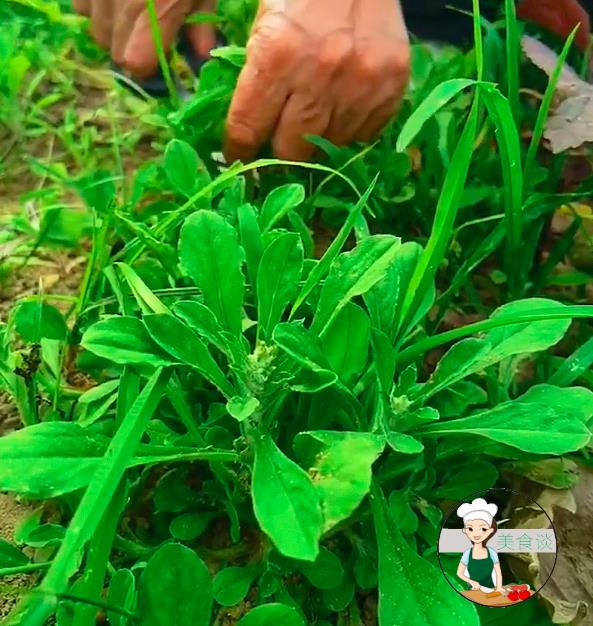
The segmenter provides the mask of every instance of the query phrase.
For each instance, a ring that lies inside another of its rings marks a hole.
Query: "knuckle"
[[[369,80],[373,80],[380,79],[384,70],[384,63],[382,58],[371,50],[367,49],[364,49],[357,54],[356,64],[358,73],[362,79]]]
[[[320,44],[318,55],[318,62],[319,66],[322,71],[333,71],[341,68],[350,61],[353,53],[353,41],[352,34],[347,31],[339,31],[331,34]]]
[[[268,19],[259,21],[247,45],[247,57],[260,63],[270,65],[288,63],[299,51],[299,39],[298,32],[288,24],[286,20],[276,15],[271,15]]]
[[[407,80],[410,74],[411,60],[411,50],[409,45],[405,45],[403,46],[398,46],[391,54],[389,58],[388,66],[390,73],[395,75],[401,79]]]
[[[230,113],[226,123],[226,139],[233,144],[246,149],[256,147],[258,139],[256,131],[237,113]]]

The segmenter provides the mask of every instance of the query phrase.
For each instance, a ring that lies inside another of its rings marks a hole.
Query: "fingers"
[[[135,22],[126,45],[123,57],[123,64],[135,77],[142,78],[152,75],[158,69],[158,58],[156,45],[153,39],[151,25],[148,10],[143,10]],[[162,41],[164,49],[168,51],[175,37],[191,7],[191,2],[187,0],[155,0],[155,7]]]
[[[288,95],[284,83],[272,80],[270,74],[259,67],[255,61],[248,62],[240,75],[227,119],[224,152],[226,158],[229,163],[239,160],[244,162],[252,160],[256,156],[259,149],[270,137],[276,125]]]
[[[207,58],[210,52],[216,45],[216,38],[215,29],[212,24],[192,24],[187,27],[187,36],[192,47],[200,58]],[[197,12],[216,13],[216,4],[215,0],[196,0],[192,8],[192,12]]]
[[[80,14],[86,16],[90,16],[91,6],[91,0],[73,0],[73,6],[75,11]]]
[[[145,9],[146,5],[144,0],[123,2],[120,0],[116,0],[114,25],[112,34],[111,51],[112,57],[115,63],[122,67],[126,67],[126,59],[125,55],[128,42],[135,23]]]
[[[288,100],[283,110],[273,137],[272,144],[274,152],[277,158],[285,160],[302,161],[309,160],[315,151],[315,146],[306,139],[307,135],[324,136],[330,121],[331,113],[331,108],[324,103],[320,94],[305,92],[293,94]]]
[[[113,0],[103,0],[100,2],[93,2],[91,8],[91,25],[90,30],[91,34],[98,44],[105,49],[109,50],[111,46],[111,38],[113,23]]]

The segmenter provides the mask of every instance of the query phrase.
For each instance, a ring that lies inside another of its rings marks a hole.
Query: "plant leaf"
[[[20,550],[4,539],[0,537],[0,569],[5,568],[9,568],[19,566],[29,562],[29,558],[22,552]]]
[[[213,588],[214,598],[219,605],[226,607],[230,607],[235,605],[242,601],[246,596],[257,572],[256,568],[250,567],[226,567],[218,572],[215,577],[213,583]]]
[[[40,301],[30,301],[19,304],[15,312],[14,322],[17,331],[26,342],[33,343],[38,343],[44,338],[63,341],[66,338],[68,330],[62,314],[54,307],[39,300]]]
[[[181,194],[188,198],[192,197],[199,187],[204,186],[211,181],[204,166],[201,162],[196,151],[187,142],[177,139],[173,139],[168,144],[165,151],[164,164],[165,173],[172,187]]]
[[[441,83],[435,88],[406,121],[401,131],[397,141],[396,148],[397,152],[404,152],[409,146],[421,130],[425,123],[451,100],[466,88],[476,84],[476,81],[465,79],[453,79]]]
[[[591,438],[591,433],[582,419],[584,415],[588,421],[593,414],[593,392],[583,389],[561,389],[555,390],[543,388],[515,400],[500,404],[493,408],[468,417],[426,426],[417,432],[423,436],[466,435],[477,435],[534,454],[548,454],[559,455],[579,450],[585,446]],[[570,407],[579,405],[583,398],[588,398],[587,408],[581,407],[580,414],[574,415]],[[562,404],[557,402],[561,392],[567,400]],[[550,404],[545,400],[550,397]]]
[[[304,302],[330,269],[332,263],[340,251],[357,222],[361,219],[362,211],[366,204],[378,180],[379,173],[375,178],[350,212],[344,224],[323,256],[313,268],[309,274],[302,289],[293,305],[290,316],[292,318],[297,310]]]
[[[274,328],[280,320],[286,308],[295,297],[302,271],[304,258],[303,247],[299,236],[295,233],[281,233],[264,250],[259,267],[257,277],[258,323],[264,339],[270,339]]]
[[[271,603],[258,606],[252,609],[237,622],[237,626],[307,626],[299,613],[293,608],[284,604],[278,603]]]
[[[320,335],[324,334],[342,309],[352,298],[364,294],[385,276],[397,253],[400,243],[400,239],[390,235],[378,235],[365,238],[351,252],[342,254],[333,262],[322,289],[316,313],[311,327],[312,331]]]
[[[202,291],[205,305],[212,310],[221,325],[235,336],[240,336],[242,328],[242,312],[244,289],[244,278],[241,270],[244,254],[239,244],[236,231],[223,217],[211,211],[203,210],[194,213],[186,219],[181,230],[179,251],[181,263],[184,269]]]
[[[212,581],[207,567],[194,551],[180,544],[170,543],[159,548],[149,560],[141,576],[138,597],[140,620],[141,626],[209,626],[212,604]]]
[[[323,523],[319,498],[310,476],[300,467],[284,455],[269,436],[263,436],[256,441],[252,485],[252,493],[255,515],[261,528],[272,540],[278,549],[283,555],[303,560],[314,561],[319,551],[318,543],[321,536]]]
[[[390,516],[385,498],[379,487],[373,487],[371,499],[379,552],[378,574],[379,578],[379,623],[384,626],[411,624],[415,626],[479,626],[480,622],[474,606],[450,587],[443,573],[414,551],[398,530]]]
[[[276,188],[271,191],[266,198],[262,207],[259,223],[262,232],[264,233],[271,229],[274,225],[282,219],[293,209],[300,205],[305,199],[305,190],[303,185],[290,183]]]
[[[193,367],[212,383],[224,394],[229,397],[234,395],[234,389],[210,353],[208,349],[195,333],[184,323],[174,316],[166,314],[150,314],[144,316],[143,320],[152,339],[165,351],[180,361]]]
[[[120,364],[140,364],[151,365],[156,367],[171,364],[175,361],[161,350],[151,338],[144,324],[139,319],[129,316],[114,316],[100,321],[92,325],[83,335],[81,344],[84,348],[101,357]]]
[[[239,225],[241,244],[245,252],[247,271],[252,288],[257,292],[257,276],[260,262],[264,248],[260,228],[258,224],[256,212],[253,206],[249,204],[242,204],[237,210]]]
[[[385,437],[368,433],[321,431],[310,431],[297,434],[294,443],[295,452],[310,469],[315,487],[320,498],[323,515],[323,531],[325,532],[341,521],[348,518],[360,504],[369,491],[372,477],[372,465],[382,452],[385,446]]]
[[[570,325],[570,319],[553,319],[525,323],[511,324],[492,329],[482,339],[470,338],[458,342],[443,356],[429,380],[419,391],[417,395],[426,398],[468,376],[509,357],[545,350],[559,341],[564,336]],[[560,305],[553,301],[540,298],[531,298],[510,303],[497,309],[490,318],[507,319],[512,322],[513,317],[527,311],[551,308],[557,309]]]
[[[360,307],[352,303],[348,303],[342,310],[322,339],[323,351],[333,370],[347,384],[354,381],[362,372],[367,361],[370,342],[370,321],[364,310]]]

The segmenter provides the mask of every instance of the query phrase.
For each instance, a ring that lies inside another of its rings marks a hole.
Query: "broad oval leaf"
[[[263,605],[257,606],[239,620],[236,626],[306,626],[304,621],[300,614],[293,608],[281,603],[270,603]]]
[[[190,541],[199,537],[208,527],[213,517],[212,513],[190,512],[178,516],[172,520],[169,529],[172,536],[181,541]]]
[[[213,591],[216,602],[222,606],[229,607],[236,605],[245,598],[258,571],[252,567],[228,567],[219,571],[215,577],[213,583]]]
[[[299,458],[309,467],[314,478],[313,482],[321,501],[324,520],[323,531],[325,532],[341,521],[348,518],[360,504],[369,491],[372,477],[372,465],[382,452],[385,446],[385,437],[368,433],[323,431],[311,431],[298,434],[294,443],[294,449]]]
[[[196,212],[186,219],[181,230],[179,253],[182,266],[202,292],[205,304],[214,314],[223,328],[238,336],[242,333],[242,313],[244,290],[244,277],[241,270],[245,254],[239,244],[237,233],[231,224],[220,215],[208,210]]]
[[[181,194],[189,198],[199,190],[200,183],[205,184],[209,183],[209,177],[194,148],[184,141],[177,139],[173,139],[168,144],[165,151],[164,164],[165,173],[172,187]]]
[[[259,220],[261,231],[265,232],[286,216],[288,212],[301,204],[305,198],[305,190],[302,184],[287,184],[274,189],[269,193],[264,202]]]
[[[303,247],[299,236],[295,233],[282,233],[265,248],[260,262],[257,277],[258,323],[263,339],[269,339],[287,307],[296,295],[303,267],[304,257]]]
[[[452,589],[441,571],[415,552],[399,531],[390,516],[387,504],[381,490],[375,487],[371,498],[379,555],[378,575],[379,579],[379,623],[383,626],[410,624],[417,626],[479,626],[480,621],[474,605]]]
[[[326,590],[335,588],[342,582],[344,575],[344,570],[341,561],[335,553],[322,547],[317,557],[312,563],[302,563],[298,566],[300,570],[314,587]]]
[[[165,351],[180,361],[193,367],[217,387],[221,392],[230,397],[234,395],[234,389],[227,379],[207,348],[197,335],[184,323],[174,316],[166,314],[151,314],[144,316],[143,320],[152,339]]]
[[[418,392],[415,396],[426,398],[450,386],[468,376],[484,369],[509,357],[541,351],[555,345],[565,334],[571,323],[571,319],[554,319],[512,324],[514,317],[527,311],[536,310],[544,311],[548,308],[557,309],[560,305],[555,301],[539,298],[532,298],[506,304],[495,311],[491,318],[508,319],[510,324],[492,329],[482,338],[468,338],[457,343],[443,356],[429,380]]]
[[[400,316],[406,291],[423,250],[417,242],[405,242],[399,248],[392,263],[388,268],[384,277],[379,281],[365,294],[364,299],[369,311],[372,325],[386,334],[392,342],[395,340],[400,322]],[[433,282],[426,291],[425,297],[419,308],[416,316],[411,321],[407,330],[410,329],[424,317],[434,302],[435,296],[435,288]]]
[[[58,309],[42,301],[28,301],[20,304],[16,309],[14,320],[17,331],[25,341],[32,343],[39,343],[42,338],[57,340],[65,340],[68,330],[64,318]]]
[[[0,537],[0,569],[20,566],[29,562],[29,558],[22,552],[20,550],[4,539]]]
[[[534,398],[528,396],[504,403],[493,408],[468,417],[431,425],[419,430],[418,433],[424,436],[465,435],[477,435],[530,453],[559,455],[580,450],[591,440],[591,433],[580,414],[575,415],[570,409],[573,394],[577,393],[580,401],[584,390],[588,399],[586,413],[590,417],[593,413],[593,393],[589,390],[561,389],[566,399],[564,406],[555,403],[547,404],[545,392],[539,394]]]
[[[212,606],[212,581],[207,567],[194,551],[180,544],[170,543],[159,548],[149,560],[141,576],[139,588],[139,607],[140,623],[144,626],[204,626],[209,626]]]
[[[376,283],[384,277],[395,257],[400,244],[400,239],[390,235],[378,235],[365,238],[350,252],[339,255],[333,263],[323,286],[311,329],[322,336],[345,305],[356,296],[362,295],[372,288]]]
[[[84,348],[101,357],[120,364],[143,364],[155,366],[169,365],[175,361],[159,348],[150,336],[141,320],[130,316],[115,316],[100,321],[92,325],[83,335],[81,344]]]
[[[50,498],[85,487],[94,473],[107,446],[108,439],[87,436],[83,428],[72,422],[49,422],[33,425],[0,438],[0,491],[16,492],[34,498]]]
[[[392,431],[386,432],[386,440],[391,449],[402,454],[410,454],[412,455],[421,453],[424,448],[423,444],[412,436],[403,433]]]
[[[323,523],[319,496],[309,474],[282,453],[269,436],[263,436],[256,441],[252,485],[252,495],[255,515],[260,526],[283,555],[302,560],[314,561],[319,551],[318,543],[321,536]]]
[[[333,371],[347,384],[351,383],[364,371],[364,367],[367,361],[370,342],[370,321],[364,310],[353,303],[348,303],[342,310],[324,336],[322,342],[324,354],[329,362]]]
[[[126,610],[134,614],[136,598],[136,580],[134,575],[130,569],[121,569],[116,571],[111,580],[108,593],[107,603],[111,606]],[[127,626],[129,621],[126,617],[119,612],[113,611],[108,611],[109,623],[115,626]]]
[[[314,372],[322,371],[325,372],[329,370],[330,366],[323,352],[321,344],[319,339],[299,322],[277,324],[273,334],[274,342],[283,350],[288,354],[301,366]]]

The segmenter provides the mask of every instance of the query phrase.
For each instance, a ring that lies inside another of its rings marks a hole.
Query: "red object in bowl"
[[[522,590],[518,592],[519,599],[521,600],[525,600],[529,598],[530,598],[531,594],[529,590]]]
[[[507,597],[510,601],[515,602],[519,600],[519,593],[516,591],[510,591]]]

